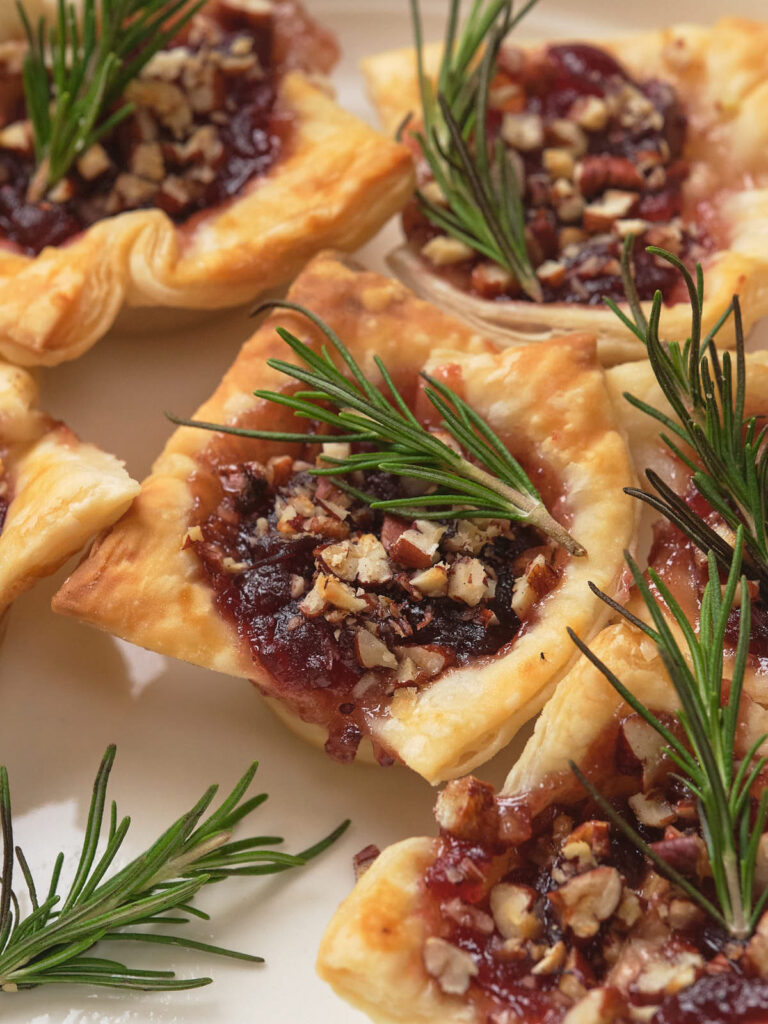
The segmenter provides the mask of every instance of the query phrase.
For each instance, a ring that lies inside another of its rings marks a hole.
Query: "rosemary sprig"
[[[320,329],[350,373],[346,377],[336,365],[326,344],[319,354],[283,327],[276,331],[300,361],[298,365],[271,358],[266,364],[305,386],[293,394],[263,390],[254,391],[256,397],[292,410],[297,417],[328,425],[335,433],[304,433],[246,429],[168,416],[176,424],[258,439],[295,443],[336,441],[365,444],[365,450],[350,453],[346,458],[323,457],[325,467],[309,470],[316,475],[340,478],[371,469],[427,483],[430,492],[417,497],[381,500],[339,479],[337,484],[373,508],[417,519],[492,518],[525,522],[536,527],[576,556],[586,555],[585,551],[550,514],[530,479],[499,438],[477,413],[447,386],[424,373],[426,396],[442,417],[441,425],[475,461],[458,453],[420,423],[408,407],[379,356],[373,360],[384,381],[389,397],[370,383],[338,335],[313,312],[290,302],[271,302],[258,309],[281,308],[301,313]]]
[[[632,239],[627,239],[622,256],[624,284],[632,320],[609,299],[606,303],[647,347],[649,360],[660,387],[671,408],[672,416],[627,393],[623,396],[634,406],[656,420],[664,429],[660,438],[690,470],[696,488],[733,531],[743,526],[745,546],[743,572],[759,584],[762,598],[768,598],[768,531],[765,518],[768,495],[768,425],[759,428],[757,416],[745,416],[746,370],[743,327],[738,295],[706,336],[702,330],[704,282],[700,264],[696,268],[696,280],[676,255],[651,246],[646,251],[667,261],[679,271],[686,285],[691,305],[691,332],[685,343],[662,341],[659,335],[662,295],[656,291],[647,320],[643,313],[629,266]],[[653,475],[647,476],[656,494],[634,489],[628,491],[662,513],[707,554],[712,550],[726,572],[733,561],[733,545],[721,537],[679,497]],[[730,353],[718,354],[715,336],[732,315],[736,341],[735,367]]]
[[[87,955],[100,942],[137,942],[171,945],[251,962],[263,962],[262,958],[163,932],[136,930],[140,926],[188,923],[190,915],[207,920],[209,915],[189,904],[202,887],[229,877],[272,874],[303,865],[333,844],[350,824],[345,822],[319,843],[293,856],[270,848],[283,842],[279,837],[263,836],[231,841],[232,830],[267,799],[266,793],[245,798],[258,766],[254,762],[217,809],[204,818],[219,788],[212,785],[194,807],[163,832],[152,846],[122,869],[107,877],[129,829],[130,818],[118,819],[116,803],[112,802],[106,832],[102,837],[108,781],[115,757],[115,746],[108,747],[96,777],[78,868],[66,895],[58,894],[65,855],[59,853],[45,894],[39,894],[23,851],[14,845],[9,780],[5,767],[0,768],[0,832],[3,842],[2,879],[0,883],[0,990],[6,992],[57,983],[84,984],[126,989],[171,990],[194,988],[211,983],[211,978],[176,979],[172,971],[134,969],[116,960]],[[19,864],[32,910],[24,916],[13,886],[14,862]]]
[[[414,134],[446,204],[432,202],[422,191],[416,191],[419,204],[426,217],[434,224],[514,274],[524,291],[535,301],[542,301],[542,290],[528,254],[521,187],[517,171],[501,138],[490,148],[487,136],[489,91],[502,41],[538,0],[528,0],[517,14],[513,14],[514,0],[476,0],[460,32],[458,28],[460,0],[451,0],[442,61],[436,91],[424,67],[422,25],[419,0],[411,0],[422,107],[423,130]]]
[[[29,186],[28,199],[38,203],[50,188],[64,178],[77,158],[129,116],[135,108],[130,103],[119,104],[126,88],[157,51],[164,49],[206,0],[84,0],[80,13],[72,0],[58,0],[56,24],[48,24],[42,15],[33,26],[21,0],[16,0],[29,45],[22,71],[27,113],[33,128],[37,167]]]
[[[716,896],[716,905],[655,852],[573,764],[574,772],[613,823],[674,883],[738,940],[747,938],[753,931],[768,899],[768,889],[755,892],[755,868],[759,838],[765,829],[768,806],[768,789],[763,789],[755,811],[750,793],[767,759],[756,754],[768,735],[759,736],[739,763],[735,748],[751,625],[750,601],[746,577],[740,571],[744,540],[743,527],[738,527],[733,560],[726,583],[722,588],[714,551],[708,555],[709,576],[702,598],[698,635],[660,576],[651,568],[647,573],[667,610],[654,597],[649,583],[629,554],[626,561],[652,620],[651,627],[593,586],[593,592],[654,641],[682,706],[677,714],[685,741],[665,726],[570,629],[569,633],[575,644],[632,708],[661,735],[667,745],[666,752],[678,768],[678,775],[696,799]],[[726,633],[730,612],[738,602],[741,613],[731,681],[724,684],[723,668]],[[683,636],[689,660],[676,639],[666,615],[670,615]]]

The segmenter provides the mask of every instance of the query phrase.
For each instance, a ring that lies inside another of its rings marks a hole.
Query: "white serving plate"
[[[264,955],[268,963],[257,967],[183,953],[112,947],[112,952],[153,967],[177,966],[179,976],[214,975],[214,985],[187,993],[143,994],[59,987],[0,997],[0,1017],[7,1024],[243,1024],[362,1024],[364,1017],[338,1000],[314,974],[315,952],[326,923],[353,883],[351,857],[366,844],[385,845],[411,835],[433,831],[433,792],[422,780],[400,768],[341,767],[299,741],[273,717],[247,683],[164,659],[53,615],[48,605],[67,569],[22,598],[13,609],[0,664],[0,759],[10,771],[17,835],[35,871],[45,878],[61,846],[72,869],[84,825],[93,776],[107,743],[117,742],[118,756],[111,789],[121,811],[134,817],[125,852],[134,856],[215,780],[228,788],[255,757],[263,762],[256,781],[272,798],[252,819],[256,832],[286,835],[286,848],[295,851],[319,838],[348,816],[354,823],[341,842],[308,868],[271,879],[234,880],[203,894],[198,903],[213,914],[213,922],[187,926],[189,936]],[[131,473],[141,480],[171,430],[163,411],[188,414],[209,394],[251,330],[245,310],[192,319],[182,312],[176,333],[115,331],[81,359],[40,375],[45,407],[86,438],[124,458]],[[372,119],[356,64],[364,53],[410,43],[407,0],[308,0],[309,9],[338,33],[345,54],[336,78],[341,100],[350,110]],[[581,37],[613,34],[666,24],[672,9],[660,0],[621,5],[612,0],[584,0],[577,8],[566,0],[542,0],[525,27],[529,34]],[[393,223],[360,252],[359,259],[378,270],[399,234]],[[716,0],[685,0],[673,11],[678,20],[713,20],[724,12]],[[500,785],[520,746],[519,740],[477,774]],[[439,35],[448,0],[422,0],[430,36]],[[737,14],[764,17],[762,0],[737,0]],[[764,323],[756,342],[768,338]]]

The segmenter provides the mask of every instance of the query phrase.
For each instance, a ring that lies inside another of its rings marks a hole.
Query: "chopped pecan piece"
[[[426,940],[424,948],[424,961],[427,972],[436,979],[442,991],[452,995],[463,995],[469,987],[472,978],[478,974],[478,968],[471,955],[439,937],[431,936]]]
[[[438,824],[455,838],[470,841],[483,842],[495,842],[498,834],[499,815],[493,787],[471,776],[462,779],[450,781],[438,796],[435,811]]]
[[[621,877],[615,868],[603,866],[574,877],[548,896],[560,916],[564,926],[569,928],[578,938],[587,938],[596,935],[602,923],[611,917],[618,907],[622,891]]]
[[[506,939],[520,943],[537,938],[542,934],[543,926],[534,910],[537,895],[536,891],[528,886],[501,883],[494,886],[490,893],[490,905],[494,921],[499,932]]]
[[[607,188],[636,191],[641,191],[645,183],[642,175],[631,161],[624,157],[608,155],[587,155],[580,160],[575,171],[575,180],[583,195],[589,199]]]

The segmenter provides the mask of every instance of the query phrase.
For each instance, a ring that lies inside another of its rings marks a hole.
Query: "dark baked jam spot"
[[[217,507],[190,529],[190,540],[214,589],[219,608],[236,622],[239,632],[270,678],[263,690],[287,704],[296,715],[328,730],[327,752],[341,761],[351,760],[376,717],[384,714],[398,689],[423,687],[445,670],[506,651],[524,626],[534,620],[540,601],[557,585],[566,557],[532,529],[499,521],[413,522],[375,512],[325,480],[307,473],[310,464],[287,457],[272,458],[266,467],[251,462],[217,467],[220,491]],[[361,485],[380,497],[403,497],[408,482],[380,473],[369,473]],[[387,751],[377,750],[381,763],[392,762]]]
[[[767,1020],[768,990],[763,936],[736,944],[691,901],[655,872],[653,865],[606,821],[569,774],[548,777],[535,791],[515,797],[496,796],[491,786],[471,777],[449,783],[438,798],[436,812],[441,829],[437,855],[423,878],[429,934],[423,949],[424,966],[445,993],[461,994],[472,1002],[484,1024],[519,1021],[559,1024],[589,991],[599,988],[603,1016],[583,1018],[625,1024],[640,1019],[662,1024],[740,1024]],[[581,766],[648,842],[712,900],[713,892],[696,805],[688,789],[671,775],[675,767],[648,744],[650,727],[637,714],[615,719],[591,746]]]
[[[61,244],[99,220],[129,210],[155,207],[163,210],[177,223],[236,197],[249,182],[269,171],[290,145],[292,117],[276,103],[277,86],[284,71],[297,66],[308,71],[329,71],[338,55],[332,37],[318,28],[293,0],[276,0],[272,14],[252,13],[236,0],[218,0],[197,16],[172,48],[157,54],[127,90],[124,99],[136,104],[136,112],[78,160],[71,172],[42,202],[30,202],[26,193],[36,167],[17,68],[0,69],[0,79],[17,99],[3,104],[0,138],[0,235],[30,256],[39,253],[45,246]]]
[[[650,299],[659,288],[668,302],[674,301],[679,279],[670,265],[644,251],[649,244],[668,248],[690,265],[708,251],[712,243],[697,226],[683,223],[683,187],[689,171],[682,157],[687,121],[673,87],[659,80],[635,81],[611,55],[591,45],[553,45],[534,57],[514,48],[502,50],[497,75],[491,87],[487,132],[490,139],[503,138],[524,184],[528,245],[547,302],[602,303],[604,297],[623,299],[619,260],[625,235],[633,234],[636,283],[641,299]],[[427,266],[462,290],[481,298],[502,301],[527,298],[511,275],[479,255],[463,252],[424,216],[414,198],[403,213],[403,226],[411,248],[419,253]],[[424,160],[420,163],[421,185],[434,203],[441,201]]]

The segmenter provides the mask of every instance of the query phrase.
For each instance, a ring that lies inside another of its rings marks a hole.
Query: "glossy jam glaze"
[[[586,132],[586,150],[576,162],[584,167],[584,178],[604,174],[605,158],[612,157],[622,174],[601,185],[582,185],[587,203],[598,197],[606,187],[638,189],[638,199],[624,218],[645,221],[649,227],[637,234],[634,250],[635,280],[641,299],[650,299],[658,288],[671,303],[680,284],[673,268],[645,252],[647,243],[675,249],[684,262],[692,263],[706,252],[710,243],[703,231],[684,227],[665,244],[657,229],[679,219],[683,211],[683,187],[689,171],[682,155],[687,120],[673,89],[659,80],[635,82],[624,68],[607,52],[583,43],[549,46],[539,58],[529,61],[513,50],[507,66],[502,52],[498,72],[505,86],[522,85],[525,98],[513,111],[542,116],[545,126],[553,120],[566,118],[574,103],[587,97],[604,98],[625,84],[636,88],[659,114],[654,127],[631,127],[612,117],[603,129]],[[624,296],[618,263],[624,239],[612,228],[592,234],[580,242],[564,246],[562,230],[584,225],[579,218],[560,219],[552,192],[552,180],[543,163],[545,151],[557,143],[548,142],[543,144],[519,153],[526,179],[524,198],[529,248],[535,266],[552,259],[565,265],[562,281],[541,279],[544,301],[601,304],[606,296],[619,301]],[[459,288],[481,298],[502,301],[527,298],[517,285],[504,285],[483,275],[483,261],[479,257],[448,265],[434,266],[425,259],[425,266]],[[441,232],[426,219],[415,198],[404,211],[403,228],[412,248],[418,252]],[[637,161],[655,157],[663,151],[663,185],[649,187],[650,173],[636,170]],[[501,130],[503,110],[493,109],[493,97],[488,123],[489,139],[494,140]],[[422,161],[421,185],[432,177]]]
[[[218,608],[237,624],[238,632],[271,679],[263,685],[264,692],[282,701],[304,721],[321,726],[328,732],[327,753],[342,762],[353,759],[362,737],[371,733],[371,722],[385,713],[398,686],[391,671],[365,672],[357,655],[355,636],[361,621],[355,615],[345,619],[321,614],[310,617],[302,611],[304,599],[317,575],[317,554],[329,540],[305,531],[289,537],[278,530],[277,499],[289,500],[297,484],[314,489],[317,480],[304,474],[294,475],[281,487],[271,488],[258,465],[241,463],[215,467],[220,485],[217,502],[197,523],[202,534],[192,542],[215,593]],[[440,654],[446,668],[507,651],[523,625],[511,607],[516,563],[531,550],[541,550],[541,537],[531,528],[519,528],[510,536],[497,538],[483,550],[483,562],[496,573],[495,597],[471,608],[448,597],[415,596],[402,571],[385,583],[364,585],[365,595],[386,603],[385,612],[375,620],[377,634],[390,650],[406,651],[411,645]],[[347,520],[354,533],[381,535],[385,517],[354,501]],[[379,473],[368,473],[364,488],[384,498],[403,495],[401,480]],[[382,764],[393,760],[386,751],[375,749]],[[234,573],[225,567],[233,563],[248,568]],[[296,577],[307,582],[296,595]],[[365,675],[367,682],[363,693],[358,686]],[[557,583],[557,572],[553,572],[550,587]]]
[[[257,77],[234,70],[220,74],[216,86],[222,93],[215,123],[207,113],[196,114],[191,130],[215,124],[217,142],[215,158],[202,168],[201,179],[186,196],[175,188],[161,189],[143,199],[140,193],[122,209],[157,207],[164,210],[177,224],[185,221],[194,214],[232,200],[251,181],[268,172],[290,146],[292,117],[276,100],[281,74],[292,68],[325,72],[334,64],[338,52],[331,36],[316,26],[293,0],[277,0],[273,17],[247,13],[246,9],[220,0],[206,8],[204,24],[193,22],[176,44],[186,46],[191,54],[198,55],[213,44],[225,54],[236,40],[249,39],[261,72]],[[113,193],[119,175],[130,169],[137,146],[143,141],[137,115],[130,117],[101,142],[110,162],[110,169],[93,180],[86,179],[75,166],[68,178],[73,194],[67,200],[30,202],[26,194],[36,166],[32,154],[0,146],[0,233],[6,243],[31,256],[48,246],[60,245],[112,211],[106,200]],[[189,160],[173,131],[160,124],[156,140],[162,147],[167,175],[183,175],[189,168]],[[22,120],[25,116],[23,95],[5,109],[6,120]],[[215,43],[210,43],[210,24],[215,26]]]

